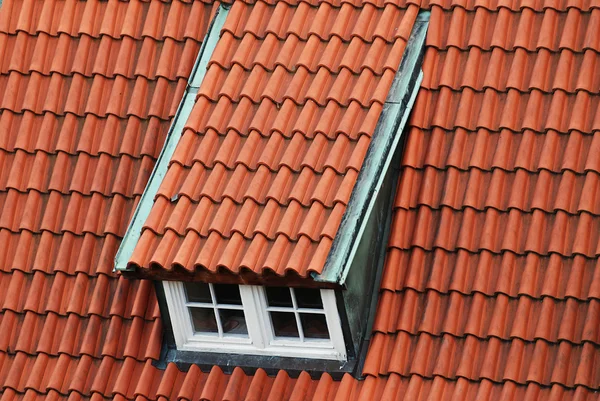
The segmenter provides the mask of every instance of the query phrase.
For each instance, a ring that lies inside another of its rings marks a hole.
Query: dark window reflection
[[[213,309],[203,308],[190,308],[194,330],[195,332],[204,333],[218,333],[218,328]]]
[[[299,334],[295,317],[293,313],[281,312],[270,312],[274,333],[276,337],[293,337],[298,338]]]
[[[323,305],[320,290],[318,289],[296,288],[294,290],[298,308],[308,308],[323,309]]]
[[[269,306],[278,307],[292,307],[293,305],[289,288],[285,287],[266,287],[267,298]]]
[[[238,285],[230,284],[214,284],[213,287],[215,292],[217,303],[219,304],[242,305],[241,297]]]
[[[320,314],[300,313],[300,318],[305,338],[310,339],[330,339],[325,315]]]
[[[245,318],[243,310],[219,310],[220,317],[223,330],[223,334],[242,335],[247,336],[248,332]]]
[[[186,282],[184,284],[188,302],[193,302],[212,303],[210,292],[209,285],[205,283],[194,283]]]

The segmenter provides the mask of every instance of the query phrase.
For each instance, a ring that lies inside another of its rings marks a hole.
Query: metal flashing
[[[429,11],[421,11],[417,17],[403,56],[385,103],[348,204],[324,267],[321,274],[312,274],[316,281],[344,285],[356,254],[383,182],[401,138],[405,126],[413,106],[423,75],[421,66],[425,41],[430,15]]]
[[[150,213],[156,195],[167,172],[169,163],[183,133],[183,129],[186,123],[195,103],[195,98],[206,72],[208,63],[219,39],[221,29],[224,24],[230,8],[221,4],[215,14],[201,47],[187,84],[185,92],[174,117],[168,133],[167,138],[145,188],[115,257],[114,271],[129,271],[128,262],[136,246],[141,234],[142,227]]]

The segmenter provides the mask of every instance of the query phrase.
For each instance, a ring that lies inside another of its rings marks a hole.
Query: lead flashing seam
[[[165,176],[171,159],[183,133],[183,129],[195,104],[195,98],[206,72],[209,61],[219,39],[220,33],[230,9],[221,5],[217,10],[202,44],[187,84],[186,89],[168,132],[166,141],[163,147],[139,202],[115,257],[114,271],[131,271],[128,264],[140,237],[143,226],[151,211],[155,198]]]
[[[344,284],[357,251],[368,221],[397,147],[416,98],[423,75],[421,67],[426,34],[430,15],[429,11],[422,11],[418,15],[407,43],[404,54],[387,97],[362,166],[343,217],[321,274],[313,274],[315,281]]]

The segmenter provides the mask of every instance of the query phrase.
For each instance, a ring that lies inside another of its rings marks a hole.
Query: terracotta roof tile
[[[587,68],[595,69],[597,49],[586,45],[594,41],[596,10],[585,12],[576,7],[563,10],[550,8],[513,10],[485,8],[469,11],[459,7],[449,12],[433,6],[424,66],[425,77],[416,103],[405,148],[395,207],[395,213],[372,342],[364,372],[376,376],[393,372],[405,376],[449,380],[507,383],[522,389],[533,384],[595,390],[598,384],[593,362],[598,355],[597,340],[598,237],[596,225],[600,222],[596,202],[598,172],[594,152],[598,126],[596,118],[598,89]],[[553,397],[572,397],[555,393]]]
[[[145,269],[174,269],[240,272],[245,269],[259,275],[269,271],[278,275],[295,274],[305,277],[311,272],[321,272],[381,111],[418,11],[413,5],[403,8],[390,4],[380,9],[368,4],[358,8],[345,3],[339,9],[323,2],[317,7],[301,2],[296,7],[280,1],[275,7],[262,2],[252,4],[234,2],[222,28],[221,37],[210,60],[193,109],[129,264]]]
[[[600,3],[584,0],[506,2],[434,0],[420,5],[432,11],[424,66],[424,78],[407,134],[394,212],[394,220],[371,345],[361,381],[348,376],[336,382],[327,373],[314,380],[305,372],[296,378],[282,371],[271,377],[261,370],[250,376],[237,367],[230,375],[215,367],[204,373],[196,365],[181,373],[172,363],[162,370],[151,365],[161,352],[162,324],[151,282],[113,275],[113,258],[131,213],[159,152],[215,7],[212,3],[173,1],[46,1],[6,0],[0,10],[0,286],[0,389],[2,401],[159,400],[375,400],[599,400],[600,229],[600,112],[596,71],[600,46]],[[378,118],[387,89],[363,85],[362,76],[382,82],[396,67],[405,43],[417,6],[405,1],[236,2],[209,67],[223,81],[200,97],[157,201],[166,206],[153,214],[142,239],[152,251],[143,257],[167,264],[218,266],[258,266],[311,268],[301,253],[315,254],[314,266],[322,266]],[[168,235],[179,244],[171,255],[159,246]],[[268,85],[293,82],[298,91],[274,90]],[[269,227],[260,216],[268,211],[278,217]],[[347,87],[334,86],[349,76]],[[246,250],[243,257],[226,249]],[[407,30],[390,31],[396,23]]]

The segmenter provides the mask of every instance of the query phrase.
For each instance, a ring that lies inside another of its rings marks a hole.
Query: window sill
[[[156,367],[164,369],[170,363],[174,363],[182,371],[187,371],[191,365],[197,365],[202,371],[209,372],[214,366],[218,366],[226,373],[232,373],[235,367],[242,368],[246,374],[252,374],[260,368],[270,376],[274,376],[281,370],[285,370],[292,377],[297,377],[302,371],[306,371],[314,378],[319,378],[324,371],[331,375],[334,380],[340,380],[345,373],[354,374],[357,366],[357,360],[342,361],[327,359],[317,359],[282,357],[262,355],[255,355],[229,354],[206,352],[202,353],[195,351],[178,350],[174,348],[163,347],[163,354],[159,360],[153,363]]]

